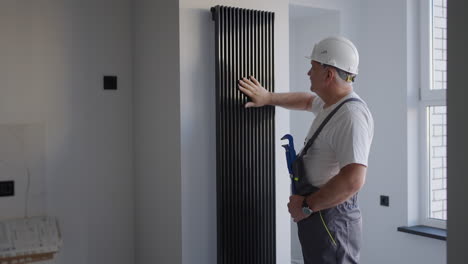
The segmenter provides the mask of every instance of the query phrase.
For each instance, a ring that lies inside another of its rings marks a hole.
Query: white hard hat
[[[358,74],[359,55],[357,50],[353,43],[349,40],[343,37],[336,36],[332,37],[328,37],[322,40],[314,46],[311,56],[307,58],[314,60],[320,63],[332,66],[352,74]]]

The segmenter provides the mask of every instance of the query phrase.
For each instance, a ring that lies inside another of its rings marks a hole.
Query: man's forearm
[[[318,191],[306,197],[306,202],[313,211],[318,211],[336,206],[344,202],[353,196],[357,192],[360,190],[364,183],[365,179],[366,170],[364,166],[356,165],[341,171],[328,182]]]
[[[352,196],[355,192],[347,186],[343,186],[334,182],[330,181],[318,191],[306,197],[306,201],[310,209],[312,209],[314,212],[330,208],[338,205],[344,202]]]
[[[280,106],[288,109],[295,110],[306,110],[310,109],[314,97],[311,93],[305,92],[293,92],[289,93],[271,93],[270,101],[270,105]]]

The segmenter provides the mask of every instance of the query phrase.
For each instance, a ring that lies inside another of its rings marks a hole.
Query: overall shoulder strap
[[[347,99],[341,103],[331,112],[328,115],[324,120],[319,127],[315,132],[311,138],[309,140],[301,152],[300,156],[301,155],[304,155],[316,139],[323,128],[338,110],[346,103],[352,101],[357,101],[362,102],[360,99],[356,98],[350,98],[348,99]]]

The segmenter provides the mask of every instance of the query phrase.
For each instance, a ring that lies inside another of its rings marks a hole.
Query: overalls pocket
[[[346,222],[347,226],[347,245],[346,245],[350,256],[355,259],[356,263],[359,259],[359,254],[362,242],[362,218],[357,218],[359,219],[354,219]]]

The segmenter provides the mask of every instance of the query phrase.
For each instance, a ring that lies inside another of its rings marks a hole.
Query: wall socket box
[[[381,206],[385,206],[389,207],[389,196],[381,195],[380,198],[380,204]]]
[[[14,181],[0,181],[0,197],[14,196]]]
[[[104,76],[103,79],[103,84],[104,90],[117,90],[117,76]]]

